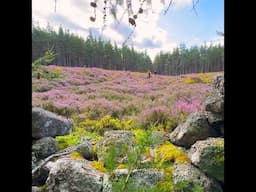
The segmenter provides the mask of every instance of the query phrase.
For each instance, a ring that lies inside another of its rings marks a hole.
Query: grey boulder
[[[111,185],[108,179],[107,175],[94,169],[86,160],[74,160],[62,158],[51,164],[51,168],[46,183],[48,192],[111,192]]]
[[[57,144],[54,138],[50,137],[45,137],[36,141],[32,146],[32,151],[37,159],[43,159],[57,152],[58,148],[57,149]]]
[[[206,114],[197,112],[189,115],[185,123],[182,124],[175,128],[175,130],[170,134],[170,138],[171,142],[179,146],[184,146],[182,147],[188,148],[192,145],[198,140],[202,140],[207,138],[210,134],[210,127],[208,123]]]
[[[37,107],[33,107],[32,110],[32,137],[38,139],[44,137],[49,137],[47,136],[53,137],[61,135],[66,135],[72,132],[73,124],[71,120],[57,115],[49,111]]]

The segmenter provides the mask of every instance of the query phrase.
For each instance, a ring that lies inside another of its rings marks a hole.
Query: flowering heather
[[[180,112],[187,113],[187,114],[199,111],[202,109],[202,106],[200,102],[197,98],[186,99],[182,98],[184,99],[180,99],[175,102],[174,108],[176,112]]]
[[[188,114],[202,109],[202,104],[205,99],[210,93],[211,89],[211,85],[207,80],[218,73],[194,74],[188,74],[180,76],[172,76],[154,75],[148,80],[147,73],[143,73],[126,71],[117,71],[94,68],[48,66],[49,71],[58,71],[65,74],[62,78],[50,79],[43,78],[39,79],[32,78],[32,86],[33,90],[32,97],[32,105],[42,107],[55,112],[69,116],[75,115],[93,119],[98,119],[105,115],[111,115],[123,119],[133,118],[142,121],[149,114],[160,114],[169,119],[173,119],[181,114]],[[196,83],[186,84],[184,80],[188,77],[195,77],[203,79],[203,83]]]

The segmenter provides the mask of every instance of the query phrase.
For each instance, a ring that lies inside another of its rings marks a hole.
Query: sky
[[[90,17],[94,15],[94,10],[90,5],[91,0],[57,0],[56,11],[54,11],[55,5],[54,0],[32,0],[32,22],[41,27],[46,27],[48,23],[57,31],[60,26],[81,37],[86,39],[90,32],[96,37],[101,37],[102,39],[109,40],[121,47],[124,42],[129,46],[131,46],[140,51],[146,50],[152,61],[159,51],[170,52],[184,42],[187,48],[194,46],[216,44],[224,44],[224,38],[218,35],[215,31],[224,32],[224,0],[200,0],[196,7],[196,14],[193,9],[192,0],[173,0],[173,4],[165,14],[170,0],[151,0],[153,5],[149,6],[145,3],[142,8],[145,10],[143,14],[138,14],[135,30],[128,22],[128,14],[126,10],[126,5],[117,7],[117,21],[111,14],[107,14],[106,21],[106,26],[104,29],[103,18],[103,0],[98,0],[96,12],[96,21],[91,23]],[[139,0],[132,0],[133,11],[136,13],[140,6]],[[160,2],[165,1],[165,5]],[[130,38],[127,37],[131,34]]]

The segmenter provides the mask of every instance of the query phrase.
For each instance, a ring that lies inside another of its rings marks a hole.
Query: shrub
[[[165,127],[167,127],[170,122],[170,110],[165,106],[155,106],[157,107],[152,107],[147,109],[142,112],[138,118],[138,121],[141,123],[142,127],[147,128],[151,125],[155,126],[162,125]]]
[[[185,79],[185,83],[188,84],[201,83],[202,83],[202,80],[198,77],[186,77]]]
[[[158,163],[160,167],[163,163],[168,162],[175,162],[182,163],[189,162],[189,160],[187,156],[183,151],[179,149],[174,145],[169,142],[166,142],[166,143],[162,145],[157,148],[156,147],[155,156],[155,160],[154,158],[155,163]]]
[[[134,120],[130,119],[126,120],[122,120],[115,118],[114,118],[109,115],[105,115],[107,116],[104,116],[98,120],[92,120],[88,119],[83,121],[78,125],[83,128],[87,131],[98,133],[98,134],[103,135],[104,132],[110,130],[130,130],[134,128],[135,127],[135,123]]]
[[[199,75],[198,73],[198,77],[201,79],[202,83],[210,84],[212,81],[212,75],[200,73]]]
[[[57,105],[52,102],[46,102],[48,103],[44,103],[42,104],[42,108],[44,108],[44,109],[52,112],[62,116],[69,117],[76,112],[74,110],[72,107],[68,107],[64,106],[63,107],[59,106],[55,106]]]

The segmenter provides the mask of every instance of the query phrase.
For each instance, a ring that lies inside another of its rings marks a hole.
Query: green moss
[[[224,148],[223,144],[225,143],[220,143],[220,144],[216,146],[212,146],[205,149],[202,153],[203,154],[201,158],[204,159],[204,160],[200,166],[201,169],[206,172],[210,175],[214,177],[219,180],[224,181]]]
[[[40,185],[39,190],[41,192],[46,192],[47,188],[47,185],[46,184],[41,186]]]
[[[174,191],[177,192],[204,192],[203,188],[198,184],[196,183],[190,182],[192,181],[188,181],[184,180],[186,181],[181,181],[175,184],[174,187]]]
[[[75,134],[71,134],[69,135],[61,136],[57,136],[56,139],[59,151],[60,150],[61,150],[70,146],[77,145],[79,142],[79,136]]]
[[[85,129],[80,127],[76,125],[75,124],[73,132],[71,134],[63,136],[57,136],[56,139],[58,145],[58,149],[61,150],[65,148],[70,146],[79,144],[79,141],[84,138],[85,139],[89,137],[95,140],[96,141],[103,137],[95,133],[86,131]],[[96,143],[91,143],[94,144]]]

